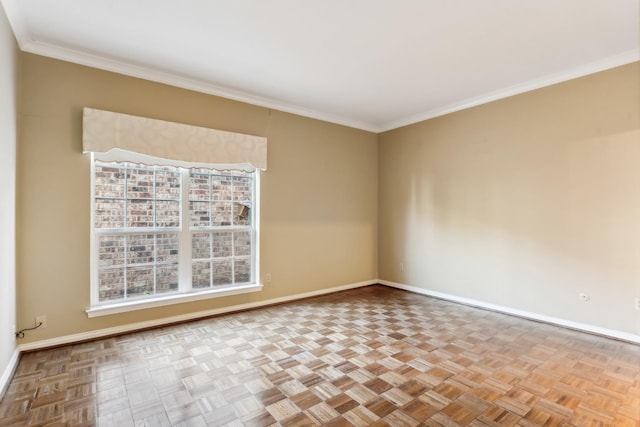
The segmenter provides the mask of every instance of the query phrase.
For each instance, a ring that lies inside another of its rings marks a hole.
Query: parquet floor
[[[23,355],[8,391],[0,405],[0,426],[72,425],[131,426],[401,426],[640,426],[640,346],[611,340],[379,286],[358,289],[281,305]]]

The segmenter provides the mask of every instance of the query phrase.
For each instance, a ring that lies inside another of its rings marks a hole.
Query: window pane
[[[232,203],[228,202],[218,202],[213,204],[212,211],[212,226],[228,226],[232,225],[232,213],[233,215]]]
[[[235,225],[251,225],[251,211],[253,203],[253,175],[238,171],[233,178],[233,191],[234,209],[233,217]]]
[[[103,270],[99,271],[99,301],[105,301],[122,299],[124,296],[124,269],[115,269],[113,270]]]
[[[98,255],[99,267],[124,266],[125,260],[125,238],[122,236],[101,236],[98,240]]]
[[[153,213],[153,201],[135,200],[130,200],[127,204],[127,228],[136,227],[146,227],[151,228],[154,226]]]
[[[124,209],[125,203],[124,201],[104,200],[98,199],[95,203],[95,227],[100,229],[111,228],[124,228]]]
[[[232,176],[213,175],[212,178],[212,185],[211,200],[216,201],[232,201]]]
[[[233,232],[212,232],[213,240],[213,257],[216,258],[224,257],[228,257],[232,256],[232,240]]]
[[[234,176],[233,179],[233,200],[239,202],[250,202],[252,198],[252,176]]]
[[[156,294],[169,293],[174,292],[178,290],[178,266],[176,263],[175,265],[163,266],[158,266],[156,270]]]
[[[137,234],[128,236],[127,243],[127,265],[138,264],[144,264],[153,263],[154,259],[154,234]]]
[[[202,227],[210,225],[210,203],[207,201],[203,202],[199,201],[189,201],[190,223],[190,227]]]
[[[180,227],[180,201],[157,201],[156,204],[156,227]]]
[[[198,201],[210,201],[210,176],[206,173],[197,173],[192,170],[190,174],[189,181],[189,200]]]
[[[176,168],[159,168],[156,172],[156,193],[155,195],[156,199],[180,201],[180,190],[181,176],[179,170]]]
[[[131,199],[152,199],[154,196],[154,172],[152,167],[146,168],[135,168],[128,169],[127,188],[127,197]]]
[[[227,285],[232,283],[232,271],[231,260],[213,260],[213,285]]]
[[[235,172],[200,169],[192,169],[190,173],[190,187],[189,191],[190,209],[190,227],[220,227],[236,225],[250,226],[252,218],[251,213],[253,194],[253,174],[236,171]]]
[[[158,234],[156,237],[156,263],[168,263],[177,264],[179,260],[178,253],[179,255],[179,238],[177,234]]]
[[[251,255],[251,232],[247,231],[240,232],[234,232],[234,256],[246,256]]]
[[[211,233],[192,233],[192,259],[210,259],[211,255]]]
[[[127,270],[127,297],[132,297],[148,295],[152,295],[154,288],[154,279],[153,268],[149,267],[129,267]]]
[[[194,261],[192,264],[192,287],[195,289],[209,288],[211,284],[210,282],[211,278],[211,265],[210,261]]]
[[[234,260],[234,265],[235,283],[245,283],[250,281],[251,275],[251,267],[249,258],[240,258]]]
[[[104,165],[96,164],[95,169],[95,194],[97,197],[114,198],[118,198],[123,199],[125,196],[124,186],[125,182],[125,171],[119,167],[111,167]]]

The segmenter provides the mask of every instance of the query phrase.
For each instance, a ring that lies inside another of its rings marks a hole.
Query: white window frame
[[[163,165],[181,167],[181,205],[180,228],[159,230],[158,233],[167,232],[178,232],[179,240],[178,289],[176,293],[132,300],[99,302],[98,238],[99,233],[95,226],[95,161],[113,161],[107,157],[91,152],[90,211],[90,307],[85,311],[89,318],[181,303],[261,291],[263,287],[259,280],[260,276],[260,258],[259,254],[260,242],[260,170],[256,169],[254,173],[253,187],[253,202],[251,211],[253,228],[251,233],[253,249],[251,261],[252,265],[252,276],[249,283],[245,283],[238,285],[234,284],[217,288],[201,290],[191,288],[192,257],[191,236],[199,231],[211,231],[207,230],[190,229],[189,220],[189,197],[187,189],[189,178],[189,169],[181,162],[164,161]],[[216,169],[216,165],[205,165],[210,169]],[[233,227],[224,227],[225,230],[233,231]],[[150,235],[157,232],[151,230]]]

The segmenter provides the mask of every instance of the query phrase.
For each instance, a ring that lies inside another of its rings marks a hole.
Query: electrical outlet
[[[41,322],[41,326],[38,328],[41,329],[45,329],[47,325],[47,322],[46,315],[39,315],[41,316],[36,316],[35,321],[35,326],[39,325]]]
[[[634,300],[634,304],[635,310],[636,310],[640,311],[640,297],[636,297]]]
[[[590,296],[588,294],[584,293],[580,293],[579,295],[579,299],[584,302],[586,302],[590,300]]]
[[[401,262],[399,266],[400,270],[400,271],[404,271],[404,263]]]
[[[270,283],[271,281],[271,275],[272,274],[269,273],[265,274],[265,281],[266,283]]]

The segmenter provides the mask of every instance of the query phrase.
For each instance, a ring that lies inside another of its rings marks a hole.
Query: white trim
[[[180,201],[180,230],[178,234],[179,240],[179,255],[178,271],[179,277],[178,286],[179,292],[184,293],[188,292],[191,288],[192,284],[192,236],[189,227],[189,174],[189,169],[181,169]]]
[[[20,9],[18,5],[19,0],[0,0],[4,9],[5,13],[10,24],[15,38],[21,50],[24,50],[23,45],[29,42],[30,38],[23,18],[20,12]]]
[[[113,304],[93,306],[85,310],[86,314],[90,318],[146,309],[189,302],[235,295],[262,291],[263,284],[248,284],[246,285],[232,285],[223,288],[204,291],[181,294],[176,294],[135,301],[129,301]]]
[[[142,67],[111,59],[37,41],[29,41],[25,43],[19,43],[23,51],[126,75],[242,102],[253,105],[277,110],[375,133],[380,133],[451,113],[548,86],[638,61],[640,57],[640,52],[633,50],[571,69],[514,85],[497,91],[486,93],[454,103],[385,123],[372,123],[313,110],[240,91],[234,90],[203,81],[184,77],[168,72],[147,67]]]
[[[635,343],[640,343],[640,336],[623,332],[565,320],[553,317],[524,311],[457,296],[384,280],[370,280],[356,283],[255,302],[191,313],[97,330],[48,339],[19,345],[16,352],[21,352],[37,350],[115,335],[182,322],[228,313],[258,308],[270,305],[279,304],[316,296],[378,284],[450,301],[543,322]],[[17,356],[15,353],[12,360],[15,369],[17,362]],[[8,367],[2,378],[3,382],[10,371]]]
[[[384,132],[430,119],[502,99],[585,76],[635,62],[640,60],[640,51],[632,50],[570,69],[513,85],[508,87],[456,102],[427,111],[382,124],[378,128],[377,132]]]
[[[80,51],[39,41],[28,40],[24,42],[19,42],[21,50],[31,53],[129,76],[216,96],[249,104],[316,119],[376,133],[377,126],[361,121],[309,109],[273,99],[261,97],[250,93],[228,88],[206,81],[185,77],[156,68],[134,65],[122,61]],[[14,21],[10,20],[13,29]]]
[[[248,163],[203,163],[175,160],[157,157],[123,149],[117,148],[113,148],[106,152],[96,152],[88,151],[85,153],[91,153],[94,157],[92,159],[103,162],[122,162],[139,163],[148,166],[163,165],[176,167],[184,169],[200,168],[220,170],[221,171],[238,170],[250,173],[259,169]]]
[[[117,335],[144,329],[163,326],[169,324],[189,321],[195,319],[268,306],[326,294],[378,284],[379,280],[369,280],[366,281],[323,289],[260,301],[208,310],[152,320],[75,334],[22,344],[18,348],[20,352],[37,350],[57,346],[71,344],[82,341],[102,338],[108,336]]]
[[[261,170],[257,169],[254,174],[253,187],[253,205],[250,213],[252,216],[253,231],[252,236],[253,251],[252,268],[252,281],[258,283],[261,281],[260,270],[260,235],[261,201]]]
[[[1,0],[15,37],[21,50],[27,52],[117,73],[229,99],[350,127],[376,133],[383,132],[504,98],[623,65],[640,60],[640,52],[635,49],[567,70],[529,81],[523,82],[504,89],[488,93],[392,121],[383,123],[374,123],[305,108],[273,99],[267,98],[217,85],[210,82],[185,77],[159,69],[135,65],[118,60],[40,41],[33,40],[27,29],[16,0]]]
[[[19,348],[15,348],[10,360],[0,378],[0,399],[1,401],[9,386],[19,362],[21,352]]]
[[[459,296],[430,290],[423,288],[379,279],[378,283],[387,286],[441,299],[502,313],[564,327],[571,329],[635,343],[640,345],[640,335],[637,335],[625,332],[577,322],[551,316],[526,311]]]
[[[95,306],[99,301],[99,283],[98,260],[99,249],[98,245],[98,241],[95,230],[95,154],[90,152],[90,231],[90,284],[90,304]]]

